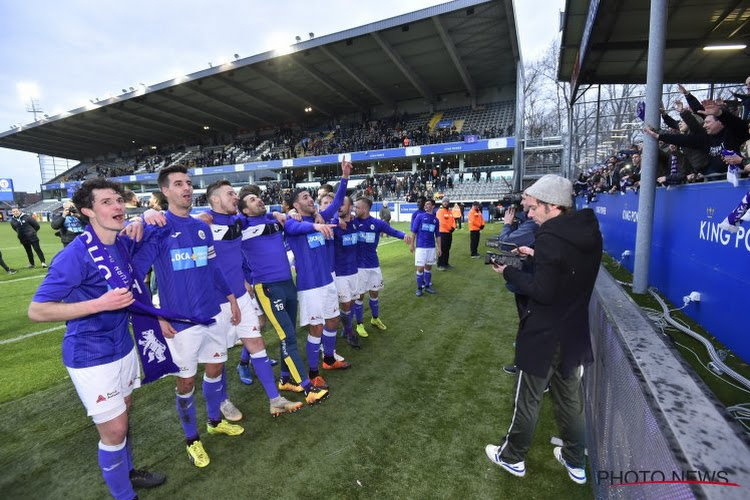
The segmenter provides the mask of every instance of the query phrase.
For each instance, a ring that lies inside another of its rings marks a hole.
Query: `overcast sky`
[[[298,0],[273,2],[216,0],[210,2],[191,0],[134,0],[114,2],[107,0],[36,0],[30,1],[0,0],[0,131],[8,130],[12,124],[25,124],[34,121],[19,93],[19,83],[35,83],[41,108],[50,116],[82,106],[92,98],[120,94],[121,90],[141,82],[150,85],[206,68],[208,63],[230,58],[235,53],[247,57],[294,41],[295,34],[305,38],[309,31],[321,36],[442,3],[428,0]],[[559,11],[564,8],[564,0],[514,0],[522,55],[525,61],[535,59],[559,34]],[[41,180],[37,155],[0,148],[0,176],[13,178],[16,191],[38,192]]]

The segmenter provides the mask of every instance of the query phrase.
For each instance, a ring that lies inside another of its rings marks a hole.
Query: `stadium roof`
[[[332,117],[408,100],[423,99],[426,106],[437,104],[442,94],[464,91],[473,98],[480,89],[516,84],[516,67],[520,58],[512,0],[457,0],[451,2],[325,36],[300,42],[283,49],[262,53],[151,86],[142,86],[117,96],[0,134],[0,147],[75,159],[85,159],[101,154],[199,139],[215,131],[232,133],[305,120],[305,107],[311,107],[314,114]]]
[[[558,79],[571,82],[573,86],[603,83],[646,83],[650,6],[650,0],[567,0],[566,5],[559,63]],[[722,51],[705,51],[704,47],[712,45],[750,44],[750,0],[671,0],[669,4],[664,65],[664,83],[735,83],[746,79],[750,62],[750,49]]]

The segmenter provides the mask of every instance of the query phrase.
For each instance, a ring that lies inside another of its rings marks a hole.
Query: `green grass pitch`
[[[386,287],[381,294],[381,317],[388,328],[384,333],[369,327],[369,306],[364,311],[370,335],[359,352],[340,341],[337,351],[354,365],[351,370],[323,374],[331,386],[331,397],[320,405],[274,419],[268,415],[268,400],[258,382],[251,386],[241,385],[234,370],[240,355],[239,347],[231,350],[228,366],[230,397],[243,412],[246,432],[239,437],[201,435],[212,464],[200,470],[189,464],[176,411],[173,380],[163,379],[135,391],[131,423],[136,465],[167,473],[167,483],[157,489],[137,491],[140,498],[431,498],[591,498],[591,487],[574,485],[552,455],[551,437],[557,433],[547,395],[527,465],[527,477],[514,478],[486,460],[484,445],[501,442],[511,420],[514,377],[502,372],[502,365],[512,362],[517,320],[514,301],[499,276],[483,265],[483,260],[469,258],[469,234],[466,226],[454,234],[451,262],[455,269],[433,274],[436,295],[416,298],[413,258],[402,241],[382,238],[379,253]],[[0,224],[0,245],[5,261],[20,272],[12,277],[0,270],[0,381],[0,490],[4,498],[106,498],[108,493],[96,462],[98,434],[77,396],[61,362],[60,345],[64,330],[60,324],[32,324],[26,317],[27,306],[45,271],[23,269],[27,259],[8,223]],[[62,246],[46,223],[39,234],[49,263]],[[270,356],[278,357],[278,339],[268,327],[264,332]],[[199,429],[205,429],[205,404],[198,388],[197,398]],[[488,224],[479,243],[500,230],[500,224]],[[44,330],[51,331],[8,343],[9,339]],[[307,332],[298,329],[298,342],[302,347]]]

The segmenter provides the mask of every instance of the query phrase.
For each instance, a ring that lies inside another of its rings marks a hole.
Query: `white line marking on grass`
[[[0,281],[0,284],[7,283],[12,283],[22,281],[37,279],[42,279],[46,276],[44,275],[36,275],[38,276],[33,276],[21,278],[12,279],[8,280]]]
[[[58,330],[63,329],[67,326],[63,325],[60,325],[55,327],[54,327],[40,331],[30,333],[26,334],[13,338],[4,340],[0,340],[0,345],[12,343],[19,341],[42,334],[47,333]]]

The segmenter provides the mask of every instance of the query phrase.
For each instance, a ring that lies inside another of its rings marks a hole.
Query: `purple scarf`
[[[741,218],[745,215],[750,207],[750,191],[748,191],[742,199],[739,205],[731,212],[727,218],[730,225],[739,226],[741,222]]]
[[[133,331],[144,372],[144,385],[167,375],[175,374],[180,371],[173,361],[160,327],[157,317],[173,320],[204,324],[213,322],[212,318],[186,317],[164,309],[157,309],[153,307],[150,294],[146,292],[143,280],[137,276],[131,262],[130,255],[122,241],[117,237],[116,242],[120,255],[126,264],[126,270],[111,256],[96,234],[89,224],[81,236],[89,254],[110,288],[124,288],[132,291],[136,301],[127,308],[130,312]]]

